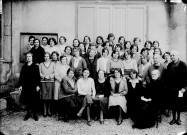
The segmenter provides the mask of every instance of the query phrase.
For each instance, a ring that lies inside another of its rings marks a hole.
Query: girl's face
[[[128,59],[130,59],[131,56],[129,56],[131,55],[126,52],[125,54],[125,58]]]
[[[154,48],[158,48],[159,46],[160,45],[156,42],[153,44]]]
[[[73,46],[76,47],[80,44],[79,43],[78,40],[74,40],[73,42]]]
[[[141,61],[143,64],[147,63],[147,59],[143,57],[141,57]]]
[[[50,40],[50,46],[53,47],[55,45],[53,40]]]
[[[121,76],[119,71],[115,70],[114,72],[115,78],[120,78],[120,76]]]
[[[61,62],[63,65],[67,64],[67,57],[63,57],[61,60]]]
[[[71,70],[68,74],[68,76],[72,79],[74,76],[74,72],[72,71]]]
[[[85,37],[84,41],[86,42],[84,43],[90,43],[90,41],[88,37]]]
[[[136,39],[135,42],[136,45],[139,45],[140,43],[139,39]]]
[[[136,53],[137,51],[137,47],[135,45],[132,49],[132,53]]]
[[[114,36],[111,36],[109,39],[109,41],[113,42],[114,40]]]
[[[136,78],[136,73],[132,73],[131,71],[130,76],[133,80],[134,79]]]
[[[60,38],[60,43],[63,44],[65,43],[65,41],[63,37]]]
[[[103,56],[106,57],[108,56],[108,51],[106,49],[103,53]]]
[[[117,52],[115,53],[113,53],[113,57],[114,59],[118,59],[119,53]]]
[[[171,60],[171,56],[169,54],[165,53],[164,58],[165,60],[170,61]]]
[[[151,44],[148,42],[146,42],[146,46],[145,47],[149,49],[151,49]]]
[[[35,40],[34,45],[37,49],[39,46],[39,41],[37,40]]]
[[[104,77],[104,71],[100,70],[98,74],[99,79],[103,79]]]
[[[66,53],[66,54],[70,55],[71,54],[71,50],[68,46],[65,51]]]
[[[146,50],[145,50],[141,53],[144,55],[148,55],[148,51]]]
[[[121,48],[120,47],[116,47],[116,51],[121,51]]]
[[[160,53],[159,49],[155,49],[154,53],[155,51],[155,55],[156,54],[160,55]]]
[[[126,47],[128,49],[130,49],[131,46],[130,42],[127,42]]]
[[[95,55],[95,51],[93,50],[91,50],[89,54],[91,56],[89,57],[94,57]]]
[[[47,45],[47,39],[45,38],[43,38],[42,43],[43,45]]]
[[[108,43],[107,42],[105,47],[109,49],[110,48],[110,44]]]
[[[56,61],[58,57],[55,52],[54,54],[53,52],[52,58],[55,62]]]
[[[34,38],[31,38],[29,41],[30,45],[33,45],[34,43]]]
[[[121,38],[119,41],[120,44],[124,44],[124,38]]]
[[[31,55],[30,53],[26,55],[26,61],[28,62],[32,62],[32,53]]]
[[[102,44],[102,39],[101,38],[97,38],[97,40],[98,44]]]
[[[46,60],[44,61],[49,61],[50,57],[49,54],[45,54],[44,59]]]
[[[82,42],[79,46],[79,48],[83,51],[85,51],[84,43],[83,45]]]
[[[83,77],[86,78],[88,78],[90,73],[88,72],[90,71],[86,70],[83,72]]]

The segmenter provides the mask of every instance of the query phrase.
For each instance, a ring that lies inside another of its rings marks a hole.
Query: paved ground
[[[141,130],[137,129],[132,129],[132,124],[130,120],[129,119],[125,119],[122,124],[123,125],[117,126],[115,120],[111,119],[106,119],[104,125],[102,125],[97,121],[93,121],[91,122],[92,126],[90,127],[86,125],[86,121],[82,119],[76,120],[72,120],[66,123],[62,121],[57,121],[56,117],[51,117],[44,118],[41,116],[39,116],[39,121],[35,121],[32,119],[27,120],[29,121],[23,121],[23,118],[25,114],[24,112],[15,112],[10,114],[3,117],[2,116],[1,127],[1,132],[5,134],[6,135],[178,135],[176,134],[182,131],[187,131],[187,112],[183,112],[181,118],[182,116],[182,125],[180,126],[176,125],[172,125],[172,126],[168,124],[171,119],[170,117],[168,118],[164,117],[158,128],[154,127],[149,129],[145,129]]]

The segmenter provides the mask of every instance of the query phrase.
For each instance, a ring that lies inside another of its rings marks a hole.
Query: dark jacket
[[[34,46],[30,51],[31,54],[32,52],[33,56],[33,62],[36,64],[41,64],[39,63],[44,62],[44,58],[45,52],[44,50],[40,45],[36,50]]]

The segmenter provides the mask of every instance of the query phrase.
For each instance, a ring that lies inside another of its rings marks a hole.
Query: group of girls
[[[123,120],[123,113],[127,114],[136,124],[140,121],[143,122],[146,118],[147,114],[145,112],[141,114],[142,108],[141,101],[147,102],[151,99],[147,98],[145,92],[146,87],[142,83],[145,79],[147,71],[150,65],[154,63],[153,56],[156,55],[162,56],[162,52],[159,46],[159,41],[150,42],[152,41],[146,41],[144,46],[139,53],[141,41],[138,37],[134,38],[133,43],[129,41],[125,41],[125,37],[120,36],[118,40],[118,44],[115,44],[115,37],[113,33],[109,33],[106,42],[101,35],[96,38],[96,43],[92,43],[89,36],[85,36],[82,43],[78,39],[74,39],[72,47],[66,44],[67,39],[62,35],[59,39],[59,43],[53,38],[43,37],[41,41],[33,36],[29,37],[29,45],[27,46],[26,59],[26,63],[22,68],[20,76],[20,91],[22,91],[20,101],[26,105],[27,114],[23,120],[27,120],[31,115],[30,111],[33,112],[33,119],[38,120],[35,106],[37,103],[39,97],[43,102],[43,117],[52,116],[51,107],[51,101],[55,99],[56,103],[52,108],[56,108],[60,119],[62,117],[67,120],[70,114],[81,118],[83,111],[86,110],[87,118],[87,124],[91,127],[91,108],[93,107],[94,120],[98,115],[101,124],[104,124],[104,116],[113,106],[117,113],[117,125],[121,124]],[[170,57],[170,53],[166,52],[163,56],[162,63],[166,66],[171,62]],[[158,77],[150,79],[157,80],[160,74],[158,70],[151,71]],[[145,116],[144,120],[139,119]],[[150,122],[149,126],[154,124]],[[144,104],[144,108],[148,104]],[[155,118],[152,114],[151,118]]]

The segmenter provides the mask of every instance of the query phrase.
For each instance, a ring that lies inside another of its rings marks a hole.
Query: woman
[[[122,73],[123,71],[123,64],[121,60],[119,58],[119,52],[115,50],[112,52],[112,58],[108,61],[107,66],[107,74],[112,75],[114,74],[114,70],[117,68],[121,69]]]
[[[78,117],[81,117],[82,114],[86,107],[87,109],[87,125],[91,126],[90,120],[91,122],[90,115],[90,107],[93,102],[93,100],[95,97],[96,92],[95,87],[94,81],[93,79],[89,77],[90,72],[89,71],[86,67],[83,71],[83,77],[78,80],[77,83],[79,98],[81,99],[79,99],[82,104],[82,106],[80,110],[77,114]]]
[[[139,49],[138,45],[132,45],[130,49],[131,51],[131,57],[136,60],[137,64],[140,58],[140,56],[138,52],[139,51],[138,47]]]
[[[129,50],[130,51],[131,46],[131,42],[130,41],[126,41],[125,44],[124,50],[125,48],[125,50]]]
[[[39,39],[35,39],[34,42],[34,46],[30,51],[31,54],[32,52],[33,56],[33,62],[37,65],[38,65],[42,62],[44,61],[44,57],[45,51],[40,45],[40,40]]]
[[[106,47],[109,51],[108,56],[108,58],[111,58],[112,51],[112,47],[110,45],[109,41],[106,41],[106,43],[105,41],[103,45],[105,49]]]
[[[133,41],[134,43],[134,45],[140,46],[141,43],[141,39],[139,37],[135,37]]]
[[[124,60],[122,61],[123,65],[124,73],[127,78],[129,75],[130,70],[133,69],[137,71],[138,71],[137,64],[136,60],[131,58],[131,54],[130,51],[125,51],[124,54]]]
[[[138,104],[140,102],[138,102],[140,98],[140,94],[142,91],[142,83],[138,78],[138,73],[137,71],[132,69],[130,72],[128,82],[127,80],[128,92],[126,97],[127,99],[127,105],[128,111],[128,115],[134,122],[134,118],[135,120],[137,116],[136,115],[137,107],[139,107]]]
[[[168,65],[171,61],[171,56],[170,52],[165,52],[163,55],[163,59],[166,60],[162,63],[167,67]]]
[[[41,95],[41,99],[43,100],[44,106],[44,110],[43,115],[44,117],[48,116],[46,115],[51,116],[51,100],[53,99],[54,89],[54,84],[55,68],[55,63],[53,63],[50,59],[50,53],[46,52],[44,57],[45,61],[41,63],[40,63],[39,67],[41,80],[42,86]]]
[[[106,74],[107,68],[107,64],[109,60],[108,56],[109,52],[110,51],[106,48],[105,47],[102,51],[102,57],[97,60],[97,73],[99,70],[103,70]]]
[[[115,37],[113,33],[109,33],[107,39],[109,43],[109,46],[112,47],[112,50],[116,49],[115,48],[115,42],[114,44]]]
[[[54,51],[51,53],[51,57],[50,57],[52,62],[56,63],[54,64],[57,65],[59,64],[59,56],[58,52]]]
[[[67,71],[67,75],[62,79],[61,84],[61,88],[59,94],[59,107],[58,105],[59,113],[59,120],[62,115],[63,112],[64,116],[65,114],[64,121],[67,121],[68,120],[70,116],[75,115],[72,113],[76,112],[72,110],[75,110],[77,108],[77,104],[76,97],[78,89],[77,88],[76,78],[74,76],[74,70],[73,68],[69,68]]]
[[[146,41],[144,45],[144,48],[147,48],[148,50],[149,55],[152,59],[153,55],[154,50],[151,48],[155,48],[151,46],[153,46],[153,45],[151,41]]]
[[[65,49],[65,53],[64,54],[67,58],[67,63],[69,66],[70,62],[70,61],[72,57],[72,47],[70,46],[66,46]]]
[[[115,75],[114,79],[112,79],[110,80],[111,88],[111,94],[109,98],[109,109],[112,106],[117,106],[119,111],[119,117],[118,115],[117,125],[120,125],[121,124],[123,119],[122,118],[122,110],[125,114],[127,112],[127,108],[126,104],[127,102],[125,96],[126,95],[128,91],[127,87],[126,80],[122,79],[122,73],[120,69],[115,69],[114,72],[114,77]]]
[[[97,50],[101,55],[102,53],[104,40],[102,36],[98,36],[96,39],[96,46]]]
[[[80,41],[78,39],[74,39],[73,42],[73,48],[77,48],[79,45]]]
[[[67,57],[65,56],[60,56],[60,61],[58,65],[56,65],[55,72],[55,84],[54,95],[54,99],[57,100],[58,100],[58,96],[60,88],[60,84],[62,80],[66,75],[67,71],[70,67],[67,63]]]
[[[82,77],[83,69],[88,67],[87,66],[85,59],[83,59],[80,55],[80,49],[79,48],[75,48],[73,49],[74,53],[74,57],[70,60],[70,67],[73,67],[75,70],[75,77],[78,79]]]
[[[48,43],[49,45],[48,49],[47,47],[45,51],[50,53],[50,54],[54,51],[58,52],[58,54],[60,54],[59,49],[56,45],[57,45],[57,40],[56,42],[55,38],[49,38]]]
[[[97,62],[98,58],[94,56],[96,55],[96,53],[94,49],[91,49],[89,52],[89,56],[86,58],[85,59],[87,66],[88,70],[89,68],[90,73],[90,77],[94,79],[98,78],[97,77]]]
[[[31,53],[27,53],[26,56],[26,64],[22,67],[19,80],[19,91],[21,91],[20,102],[25,105],[26,105],[26,109],[27,113],[24,118],[24,121],[28,120],[31,115],[30,113],[32,112],[33,113],[33,117],[35,121],[38,121],[37,112],[37,105],[39,101],[39,92],[38,92],[40,89],[40,77],[39,70],[38,66],[33,63],[33,55]]]
[[[105,78],[105,71],[103,70],[99,70],[98,73],[98,79],[95,80],[96,96],[94,100],[94,104],[99,107],[100,115],[100,124],[104,124],[103,114],[104,112],[106,113],[108,109],[107,106],[108,108],[108,98],[110,94],[111,89],[110,84]],[[96,114],[95,114],[96,116],[98,115]]]
[[[123,59],[124,53],[125,52],[121,49],[123,49],[121,45],[120,44],[116,44],[115,50],[119,52],[120,58],[121,59]]]
[[[159,70],[153,70],[151,73],[151,80],[149,84],[147,85],[145,89],[141,89],[143,90],[140,95],[140,99],[137,103],[136,109],[138,109],[135,112],[137,117],[134,119],[134,123],[133,128],[149,128],[154,126],[156,121],[157,112],[160,107],[161,107],[164,102],[162,93],[164,92],[164,87],[163,83],[159,78],[160,74]]]
[[[89,36],[85,36],[83,40],[84,45],[86,50],[85,50],[87,54],[89,48],[91,44],[91,38]]]
[[[86,58],[87,55],[85,46],[82,41],[81,43],[80,41],[79,47],[80,51],[80,55],[82,58]]]
[[[124,51],[125,49],[125,37],[124,36],[120,36],[118,39],[118,42],[122,49],[120,50]]]
[[[150,65],[150,63],[148,61],[149,58],[145,55],[141,55],[140,58],[140,63],[138,67],[138,70],[139,76],[143,81],[145,77],[147,72]]]
[[[64,55],[64,51],[66,46],[67,46],[66,41],[67,41],[66,37],[62,36],[59,38],[59,44],[57,46],[59,49],[60,55],[59,53],[60,56]]]
[[[159,42],[157,41],[153,41],[153,45],[154,49],[157,48],[159,48]]]

